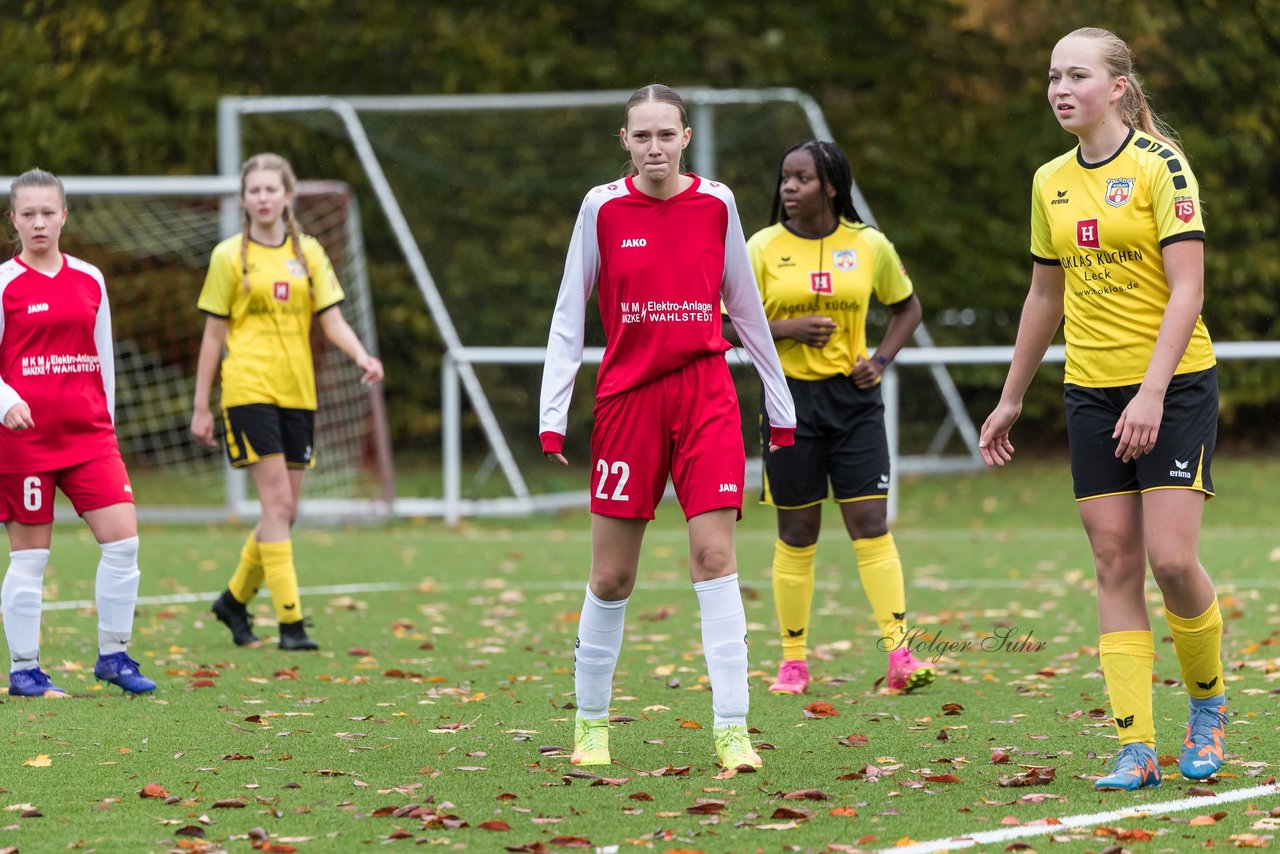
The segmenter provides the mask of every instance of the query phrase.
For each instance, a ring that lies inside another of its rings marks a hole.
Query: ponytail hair
[[[834,189],[834,195],[829,197],[833,213],[839,225],[841,220],[859,223],[863,221],[852,200],[852,174],[849,160],[840,147],[833,142],[810,139],[794,145],[785,152],[780,159],[770,220],[771,225],[787,219],[781,197],[782,169],[787,157],[794,152],[802,150],[808,152],[813,160],[824,198],[828,188]]]
[[[678,108],[681,130],[689,126],[686,107],[682,98],[675,89],[660,83],[652,83],[635,90],[626,103],[624,111],[623,129],[627,126],[632,108],[642,103],[664,103]],[[632,176],[638,174],[638,170],[633,160],[629,159],[624,165],[621,173],[622,177]]]
[[[269,170],[279,173],[285,192],[290,195],[294,194],[297,184],[297,179],[289,162],[281,156],[270,152],[265,152],[254,155],[243,163],[240,174],[240,191],[242,207],[248,174],[260,170]],[[302,247],[302,236],[293,207],[292,201],[284,207],[283,218],[295,256],[311,284],[311,272]],[[246,207],[243,212],[242,225],[241,257],[243,286],[246,293],[250,290],[247,266],[247,255],[252,221],[250,212]]]
[[[1085,27],[1069,33],[1067,37],[1087,38],[1099,42],[1102,62],[1105,69],[1112,78],[1123,77],[1127,79],[1128,86],[1119,103],[1122,121],[1128,126],[1138,129],[1168,146],[1185,158],[1177,132],[1168,125],[1152,110],[1150,102],[1134,69],[1134,55],[1128,45],[1113,32],[1101,28]]]

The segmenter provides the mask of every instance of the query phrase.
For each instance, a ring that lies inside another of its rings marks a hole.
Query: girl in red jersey
[[[96,580],[100,654],[93,674],[135,695],[156,689],[128,654],[139,582],[137,522],[132,491],[114,432],[114,353],[109,306],[103,276],[96,267],[60,252],[59,237],[68,215],[62,182],[49,172],[33,168],[12,181],[10,219],[17,232],[22,251],[0,266],[0,418],[5,429],[0,431],[0,514],[10,541],[10,561],[0,592],[0,609],[11,656],[9,696],[66,697],[40,668],[39,651],[43,573],[49,557],[55,488],[61,489],[88,525],[102,549]]]
[[[546,457],[567,466],[562,452],[568,405],[582,356],[586,302],[597,288],[607,347],[597,380],[592,447],[592,561],[575,651],[576,719],[574,765],[609,764],[608,717],[612,677],[620,650],[627,599],[634,587],[643,535],[670,475],[689,526],[690,573],[701,610],[703,647],[713,694],[714,738],[718,761],[726,768],[762,765],[747,731],[748,690],[745,616],[738,584],[733,534],[741,509],[745,462],[738,404],[724,354],[731,347],[720,332],[720,305],[729,313],[764,382],[772,434],[770,451],[792,443],[795,413],[757,291],[732,193],[723,185],[680,170],[680,157],[692,138],[682,98],[671,88],[656,83],[637,90],[627,102],[620,138],[631,159],[628,176],[587,193],[574,230],[550,332],[541,393],[541,442]]]
[[[279,622],[279,648],[310,652],[319,646],[305,631],[290,534],[306,472],[315,464],[313,445],[317,399],[310,335],[314,317],[327,338],[361,368],[366,385],[383,379],[381,360],[368,353],[342,314],[343,291],[323,248],[315,238],[301,233],[292,207],[297,178],[287,160],[277,154],[261,153],[249,158],[241,167],[242,232],[216,245],[197,307],[207,315],[197,365],[191,432],[198,442],[211,448],[217,445],[210,395],[215,376],[221,374],[221,397],[227,453],[232,466],[250,471],[262,508],[260,520],[247,539],[228,587],[212,605],[212,613],[230,629],[235,645],[258,645],[246,605],[266,581]]]

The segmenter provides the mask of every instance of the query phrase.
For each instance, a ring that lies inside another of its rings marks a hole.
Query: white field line
[[[1058,817],[1060,824],[1024,825],[974,833],[966,836],[912,843],[904,846],[879,849],[896,854],[924,854],[931,852],[958,850],[981,844],[995,844],[1015,839],[1063,832],[1073,828],[1079,828],[1153,815],[1194,810],[1212,811],[1219,804],[1255,798],[1264,798],[1280,795],[1280,786],[1271,784],[1222,792],[1213,797],[1191,797],[1170,801],[1145,804],[1097,813]]]
[[[433,579],[423,595],[428,597],[435,591],[478,591],[514,589],[581,592],[587,583],[584,579],[567,581],[510,581],[500,588],[492,586],[492,581],[477,580],[457,582]],[[969,579],[955,582],[933,578],[910,581],[909,587],[934,591],[954,588],[1028,590],[1059,585],[1059,580],[1050,578],[1010,579]],[[304,587],[298,589],[301,595],[330,595],[417,591],[424,581],[410,582],[376,582]],[[138,598],[137,605],[161,605],[211,602],[221,594],[213,592],[143,596]],[[1231,592],[1240,589],[1280,589],[1280,578],[1259,578],[1255,579],[1234,579],[1217,585],[1222,592]],[[43,602],[42,611],[67,611],[95,607],[95,601],[90,599]],[[691,581],[642,581],[644,588],[652,590],[680,590],[690,588]],[[826,580],[817,580],[814,586],[824,590],[838,590],[848,585]]]

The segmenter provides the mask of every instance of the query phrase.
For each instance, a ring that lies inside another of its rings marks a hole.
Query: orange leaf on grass
[[[213,681],[206,679],[194,681],[191,685],[192,688],[204,688],[215,687],[215,683]]]
[[[788,800],[829,800],[830,796],[817,789],[807,789],[788,792],[782,794],[782,798]]]
[[[804,709],[805,716],[810,718],[829,717],[835,717],[839,714],[832,704],[822,701],[816,701],[807,705]]]
[[[159,784],[153,783],[148,783],[139,792],[140,798],[155,798],[164,799],[170,796],[166,789]]]
[[[812,816],[810,812],[784,807],[778,807],[770,817],[774,820],[788,820],[805,821],[809,820]]]
[[[1187,795],[1195,797],[1216,797],[1216,793],[1210,789],[1199,787],[1192,787],[1187,790]]]
[[[697,722],[692,720],[683,720],[680,725],[680,728],[698,729],[702,729],[704,727]]]
[[[840,744],[851,747],[864,746],[868,745],[868,736],[854,733],[839,740]]]
[[[1207,815],[1201,815],[1193,818],[1187,823],[1191,826],[1207,826],[1214,825],[1218,822],[1213,816]]]
[[[483,822],[476,826],[480,829],[492,831],[502,831],[504,832],[512,830],[510,826],[506,821],[496,819]]]
[[[1010,754],[1006,751],[1002,749],[992,749],[991,764],[1008,764],[1010,761]]]
[[[573,836],[559,836],[550,840],[550,844],[557,847],[576,848],[593,848],[594,846],[590,840],[583,837]]]
[[[829,815],[841,817],[857,817],[858,814],[854,808],[845,806],[847,807],[837,807],[829,811]]]
[[[695,815],[718,814],[722,812],[727,808],[727,804],[723,801],[711,800],[704,800],[700,799],[697,803],[685,809],[686,813]]]
[[[958,776],[951,774],[942,774],[940,775],[929,775],[924,777],[924,780],[928,782],[953,784],[963,782]]]

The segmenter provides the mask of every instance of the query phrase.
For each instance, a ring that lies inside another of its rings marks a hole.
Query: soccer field
[[[133,654],[160,686],[154,695],[129,699],[94,682],[93,543],[84,526],[57,527],[47,578],[43,664],[72,700],[6,699],[0,849],[123,852],[185,850],[358,852],[377,844],[437,844],[468,851],[650,850],[710,852],[868,850],[1021,827],[1033,835],[980,841],[972,850],[1100,850],[1116,846],[1159,852],[1266,842],[1280,822],[1274,777],[1280,733],[1275,694],[1280,687],[1278,464],[1252,459],[1219,462],[1200,551],[1224,603],[1226,676],[1231,713],[1227,765],[1216,778],[1192,785],[1170,767],[1160,789],[1095,794],[1091,784],[1116,746],[1096,654],[1097,632],[1090,555],[1071,500],[1065,463],[1017,463],[1003,472],[904,482],[897,536],[907,573],[909,622],[919,633],[918,657],[939,655],[939,682],[912,696],[877,693],[884,662],[846,538],[832,512],[819,548],[809,695],[773,697],[764,689],[779,663],[769,573],[774,534],[772,511],[751,505],[739,527],[738,552],[750,634],[753,736],[766,765],[757,773],[719,774],[711,741],[711,713],[682,519],[674,503],[664,504],[647,537],[614,690],[611,767],[587,773],[572,767],[572,650],[589,557],[586,514],[471,523],[454,532],[433,521],[348,530],[299,530],[295,541],[300,580],[319,655],[236,648],[206,609],[229,576],[245,532],[242,528],[146,528],[142,533],[142,587]],[[1155,699],[1158,755],[1174,757],[1181,742],[1187,704],[1154,584],[1148,584],[1157,648]],[[266,595],[257,599],[258,633],[275,636]],[[1130,806],[1150,808],[1145,817],[1096,816]],[[1020,765],[1044,767],[1032,785]]]

